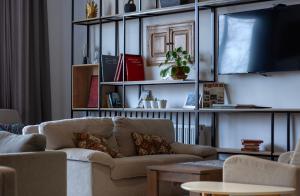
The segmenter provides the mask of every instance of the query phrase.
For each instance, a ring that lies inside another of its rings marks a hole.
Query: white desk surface
[[[255,196],[262,195],[269,195],[292,194],[295,190],[296,189],[287,187],[271,186],[254,185],[244,184],[233,183],[217,182],[208,182],[203,181],[199,182],[190,182],[182,184],[181,187],[185,190],[196,193],[217,194],[240,195],[238,196],[247,195],[257,195]]]

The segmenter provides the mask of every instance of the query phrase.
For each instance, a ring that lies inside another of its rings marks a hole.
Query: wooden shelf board
[[[75,111],[97,111],[100,109],[96,108],[71,108]]]
[[[241,151],[240,149],[228,148],[217,148],[217,152],[221,154],[237,154],[248,155],[265,156],[271,156],[271,152],[269,151],[263,151],[255,152]],[[280,152],[277,152],[272,155],[277,156],[278,156],[283,153]]]
[[[159,84],[163,85],[174,84],[195,84],[195,81],[193,80],[148,80],[144,81],[134,81],[116,82],[101,82],[102,85],[112,85],[119,86],[123,85],[123,84],[128,86],[131,85],[155,85]]]
[[[213,112],[218,113],[274,113],[284,113],[288,112],[293,113],[298,113],[300,112],[300,108],[267,108],[255,109],[251,108],[245,109],[222,109],[206,108],[202,108],[198,110],[200,111],[198,112],[203,113],[209,113]]]
[[[75,64],[77,65],[73,65],[73,67],[97,67],[100,65],[98,64]]]

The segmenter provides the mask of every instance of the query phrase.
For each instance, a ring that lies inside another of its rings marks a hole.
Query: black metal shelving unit
[[[99,38],[99,46],[100,51],[99,60],[99,76],[102,76],[101,69],[102,45],[103,34],[102,33],[104,23],[115,23],[115,55],[119,56],[119,41],[120,31],[119,26],[122,22],[123,33],[122,37],[124,45],[120,53],[126,54],[126,36],[127,20],[138,20],[139,44],[139,54],[143,56],[143,39],[142,32],[144,18],[182,13],[194,12],[195,18],[195,69],[196,75],[194,80],[177,81],[161,80],[139,81],[132,81],[112,82],[99,82],[99,108],[73,108],[73,97],[71,101],[71,118],[75,112],[85,112],[87,116],[92,112],[96,112],[98,117],[105,116],[112,117],[117,116],[148,118],[165,118],[174,121],[176,132],[176,138],[179,142],[192,143],[199,143],[199,125],[201,114],[206,113],[212,114],[211,120],[212,132],[211,142],[212,146],[217,146],[218,122],[218,113],[261,113],[270,114],[271,133],[271,149],[269,152],[253,153],[243,153],[246,154],[269,157],[272,159],[279,155],[274,151],[275,142],[274,129],[275,121],[275,114],[280,113],[287,114],[287,146],[285,150],[290,151],[290,128],[290,116],[294,113],[300,113],[300,109],[243,109],[201,109],[199,102],[194,109],[172,108],[162,110],[156,109],[148,109],[126,108],[125,99],[127,86],[137,86],[140,95],[143,87],[153,85],[169,86],[170,85],[194,85],[195,92],[198,100],[200,99],[199,90],[200,84],[207,82],[214,82],[218,81],[217,68],[217,35],[216,31],[217,19],[216,9],[222,7],[272,1],[274,0],[216,0],[196,1],[192,4],[163,8],[159,8],[159,0],[156,0],[156,9],[144,10],[142,8],[143,0],[138,0],[139,4],[137,12],[120,14],[119,9],[118,0],[115,0],[115,14],[108,16],[102,16],[103,11],[102,0],[100,0],[99,18],[79,20],[74,21],[74,0],[72,0],[72,68],[74,63],[74,27],[78,25],[87,27],[87,44],[89,49],[89,38],[90,26],[96,25],[100,25]],[[210,10],[211,14],[211,27],[212,43],[211,52],[212,62],[211,67],[213,76],[211,81],[201,81],[199,73],[200,66],[199,46],[200,48],[199,29],[200,25],[199,12],[202,10]],[[102,108],[102,88],[105,86],[112,86],[122,89],[122,108]],[[219,153],[224,154],[239,154],[243,152],[227,149],[219,149]],[[194,126],[194,134],[192,139],[191,132],[192,126]],[[123,79],[125,74],[124,64],[123,66]],[[191,141],[193,139],[196,141]]]

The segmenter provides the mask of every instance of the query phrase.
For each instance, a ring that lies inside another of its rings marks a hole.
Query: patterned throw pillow
[[[170,154],[172,153],[172,149],[170,144],[163,138],[162,137],[153,135],[149,135],[141,133],[133,132],[131,135],[133,139],[136,149],[137,152],[139,156],[149,155],[162,154]]]
[[[123,156],[120,153],[113,149],[108,146],[108,143],[106,139],[102,137],[98,137],[94,136],[89,133],[74,133],[75,139],[75,143],[76,147],[81,148],[87,149],[100,151],[106,153],[108,153],[111,157],[115,158],[119,158]]]
[[[5,124],[0,123],[0,131],[5,131],[16,134],[21,135],[22,135],[22,130],[25,126],[25,125],[21,123]]]

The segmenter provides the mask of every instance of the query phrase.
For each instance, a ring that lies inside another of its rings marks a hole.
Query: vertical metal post
[[[289,111],[287,114],[287,151],[290,151],[291,150],[290,141],[290,123],[291,119],[290,121],[291,114]]]
[[[182,143],[185,143],[185,114],[183,111],[182,116]]]
[[[217,57],[216,52],[217,48],[216,45],[216,41],[214,41],[218,39],[218,34],[216,32],[216,28],[217,20],[215,7],[210,9],[211,13],[211,65],[213,72],[213,81],[216,82],[218,81],[217,64]]]
[[[274,148],[275,132],[275,127],[274,122],[275,114],[276,113],[272,112],[271,117],[271,160],[274,160]]]
[[[72,86],[73,82],[73,72],[74,56],[74,23],[73,25],[74,17],[74,0],[72,0],[71,3],[72,14],[71,19],[72,17],[71,30],[71,89],[70,87],[71,91],[71,117],[72,119],[74,115],[73,112],[73,84]]]
[[[138,11],[141,12],[142,10],[142,0],[139,0],[139,6]]]
[[[189,111],[188,116],[188,142],[187,140],[188,144],[191,144],[191,114]]]
[[[123,70],[122,76],[123,74],[123,84],[122,82],[123,90],[123,96],[122,100],[123,110],[126,106],[125,105],[126,88],[125,90],[125,75],[126,61],[125,63],[126,55],[126,18],[127,17],[123,16],[123,63],[122,67],[123,65],[123,69],[122,72]]]
[[[216,138],[217,122],[217,114],[214,112],[213,111],[212,117],[212,121],[211,136],[211,146],[216,147]]]
[[[115,0],[115,14],[118,15],[119,13],[119,0]]]
[[[118,56],[119,54],[119,23],[117,20],[115,23],[115,56]],[[117,0],[115,0],[115,15],[118,15],[119,13],[119,1]]]
[[[159,8],[159,0],[156,0],[156,8]]]
[[[178,127],[179,129],[178,124],[178,118],[179,116],[177,111],[176,114],[176,130],[175,134],[176,142],[178,142]]]
[[[198,111],[200,107],[199,100],[200,99],[199,92],[199,76],[200,78],[199,71],[199,66],[200,61],[199,56],[199,49],[200,45],[199,40],[199,25],[200,27],[199,17],[198,0],[195,0],[195,44],[196,42],[194,49],[195,47],[195,65],[196,71],[195,69],[196,74],[195,79],[195,92],[196,96],[195,115],[195,143],[198,144],[199,144],[199,115],[200,115]]]
[[[102,88],[102,57],[103,53],[102,42],[102,27],[103,29],[102,23],[103,5],[103,4],[102,0],[100,0],[100,4],[99,23],[100,27],[99,28],[99,56],[98,63],[99,61],[99,66],[98,75],[99,73],[98,80],[99,78],[98,85],[98,116],[101,117],[102,115],[101,109],[102,107],[102,95],[103,97]]]

